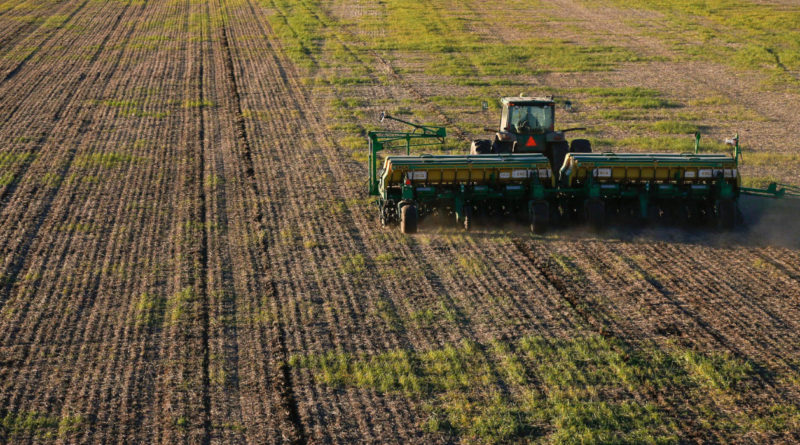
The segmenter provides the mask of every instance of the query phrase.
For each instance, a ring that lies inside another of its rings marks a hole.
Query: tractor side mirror
[[[564,106],[565,106],[565,110],[569,111],[572,110],[572,102],[568,100],[569,101],[565,101]]]
[[[384,112],[383,110],[380,114],[379,118],[381,123],[383,122],[386,116],[385,110]]]
[[[487,101],[483,101],[481,105],[481,108],[483,112],[487,112],[489,108],[489,105]]]

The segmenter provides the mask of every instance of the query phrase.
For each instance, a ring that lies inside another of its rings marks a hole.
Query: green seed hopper
[[[410,155],[410,148],[444,143],[445,128],[419,125],[382,115],[382,119],[392,119],[416,127],[412,133],[369,132],[370,195],[376,196],[382,225],[398,222],[403,233],[415,233],[418,220],[427,215],[453,217],[468,230],[476,216],[492,216],[529,222],[533,231],[544,232],[552,221],[584,220],[597,229],[615,217],[654,222],[661,219],[712,223],[723,229],[734,228],[739,217],[737,203],[741,195],[779,197],[800,197],[800,191],[795,187],[772,184],[766,189],[743,188],[738,166],[741,153],[737,138],[727,141],[733,150],[732,154],[701,154],[699,148],[700,134],[696,135],[695,153],[663,154],[569,152],[553,170],[553,155],[546,153],[504,153],[465,155]],[[378,153],[398,141],[405,142],[406,156],[385,156],[380,170]]]
[[[487,207],[496,207],[525,216],[530,213],[529,204],[538,202],[545,204],[545,189],[556,187],[548,159],[540,154],[505,154],[501,155],[434,156],[430,155],[412,156],[392,156],[386,157],[378,188],[382,203],[381,219],[383,223],[399,218],[403,232],[415,232],[417,218],[427,214],[446,212],[454,214],[457,221],[466,228],[470,227],[473,212],[485,213]]]

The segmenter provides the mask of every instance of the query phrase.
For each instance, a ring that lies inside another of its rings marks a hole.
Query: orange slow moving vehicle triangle
[[[535,141],[534,137],[530,137],[528,142],[526,143],[526,147],[536,147],[537,145]]]

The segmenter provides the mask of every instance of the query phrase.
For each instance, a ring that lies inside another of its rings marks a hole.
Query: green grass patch
[[[662,137],[633,137],[615,140],[611,139],[595,140],[598,147],[619,148],[641,152],[673,152],[677,153],[690,152],[694,152],[695,146],[695,141],[693,137],[684,137],[680,138],[664,136]],[[700,148],[700,152],[717,153],[727,153],[731,151],[730,148],[723,143],[712,140],[708,141],[701,140]]]
[[[324,22],[319,20],[326,17],[318,2],[313,0],[304,1],[294,0],[262,0],[260,5],[274,12],[266,17],[274,32],[283,43],[283,50],[292,61],[300,66],[308,68],[316,66],[318,55],[325,43],[327,36]]]
[[[631,121],[644,119],[645,115],[641,113],[643,112],[628,110],[599,110],[593,113],[588,117],[592,118],[613,121]]]
[[[164,298],[146,292],[141,294],[136,305],[136,313],[135,320],[137,325],[144,326],[155,326],[160,320],[163,315],[166,302]]]
[[[486,266],[480,258],[469,256],[457,256],[456,264],[461,268],[462,272],[468,275],[477,276],[485,274],[487,270]]]
[[[352,275],[360,274],[366,270],[365,257],[361,254],[355,254],[355,255],[344,257],[342,260],[342,264],[340,269],[342,273]]]
[[[745,166],[750,166],[784,168],[792,165],[797,166],[800,162],[800,154],[794,153],[779,153],[761,152],[746,151],[742,154],[743,164]]]
[[[621,7],[656,11],[663,17],[657,22],[648,22],[642,32],[667,42],[673,49],[694,60],[719,62],[736,68],[761,70],[771,76],[764,86],[797,84],[797,79],[788,72],[800,69],[800,10],[776,3],[768,4],[743,0],[701,0],[690,2],[678,0],[614,0]],[[608,3],[595,0],[586,0],[598,7],[606,7]]]
[[[4,152],[0,154],[0,168],[7,168],[11,166],[31,162],[36,159],[36,155],[32,153],[18,153]]]
[[[190,311],[197,299],[197,295],[193,287],[190,286],[182,289],[166,302],[169,306],[170,320],[173,325],[181,323],[188,315],[188,311]]]
[[[579,88],[572,91],[587,94],[591,96],[585,101],[590,104],[597,104],[632,109],[648,109],[676,107],[678,105],[661,97],[662,93],[658,90],[636,87],[606,88],[597,87],[595,88]]]
[[[781,182],[775,177],[773,176],[756,176],[748,175],[742,177],[742,186],[749,188],[765,188],[769,186],[772,182],[779,183]]]
[[[719,95],[714,95],[703,98],[691,100],[689,104],[693,106],[715,106],[728,105],[732,103],[731,99],[727,97]]]
[[[68,437],[84,428],[88,422],[84,417],[78,415],[58,416],[53,416],[42,413],[34,412],[26,412],[0,411],[0,438],[6,437],[11,438],[18,436],[32,435],[41,439],[52,439]]]
[[[0,186],[7,186],[13,183],[16,177],[12,172],[7,172],[0,176]]]
[[[433,325],[436,319],[436,312],[431,309],[421,309],[411,313],[410,316],[415,325],[419,328],[424,328],[429,327]]]
[[[652,127],[657,132],[668,134],[693,134],[699,130],[698,126],[687,122],[671,121],[660,121],[653,124]]]
[[[190,100],[186,99],[182,104],[182,108],[195,108],[212,107],[216,106],[214,102],[206,99],[200,99]]]
[[[558,444],[637,444],[641,443],[668,444],[679,442],[679,423],[684,415],[703,416],[702,411],[665,411],[657,394],[696,394],[698,403],[711,401],[716,394],[731,393],[755,375],[752,364],[726,355],[704,354],[675,347],[660,349],[652,345],[634,348],[618,341],[597,336],[560,340],[531,336],[512,342],[494,341],[484,345],[468,341],[428,351],[394,350],[374,355],[357,355],[339,352],[290,357],[289,366],[311,369],[317,381],[335,387],[355,387],[400,394],[415,399],[426,417],[420,426],[424,431],[460,437],[465,442],[494,443],[524,443],[539,439]],[[783,406],[771,420],[756,416],[748,417],[749,424],[776,431],[790,429],[797,413]],[[410,315],[419,327],[432,322],[436,312],[421,310]]]

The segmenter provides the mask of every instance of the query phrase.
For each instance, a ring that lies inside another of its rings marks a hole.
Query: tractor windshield
[[[538,106],[536,105],[528,105],[526,106],[513,106],[509,107],[509,119],[508,123],[515,133],[525,133],[529,134],[536,133],[543,133],[548,130],[553,126],[553,110],[551,106],[547,105]]]

